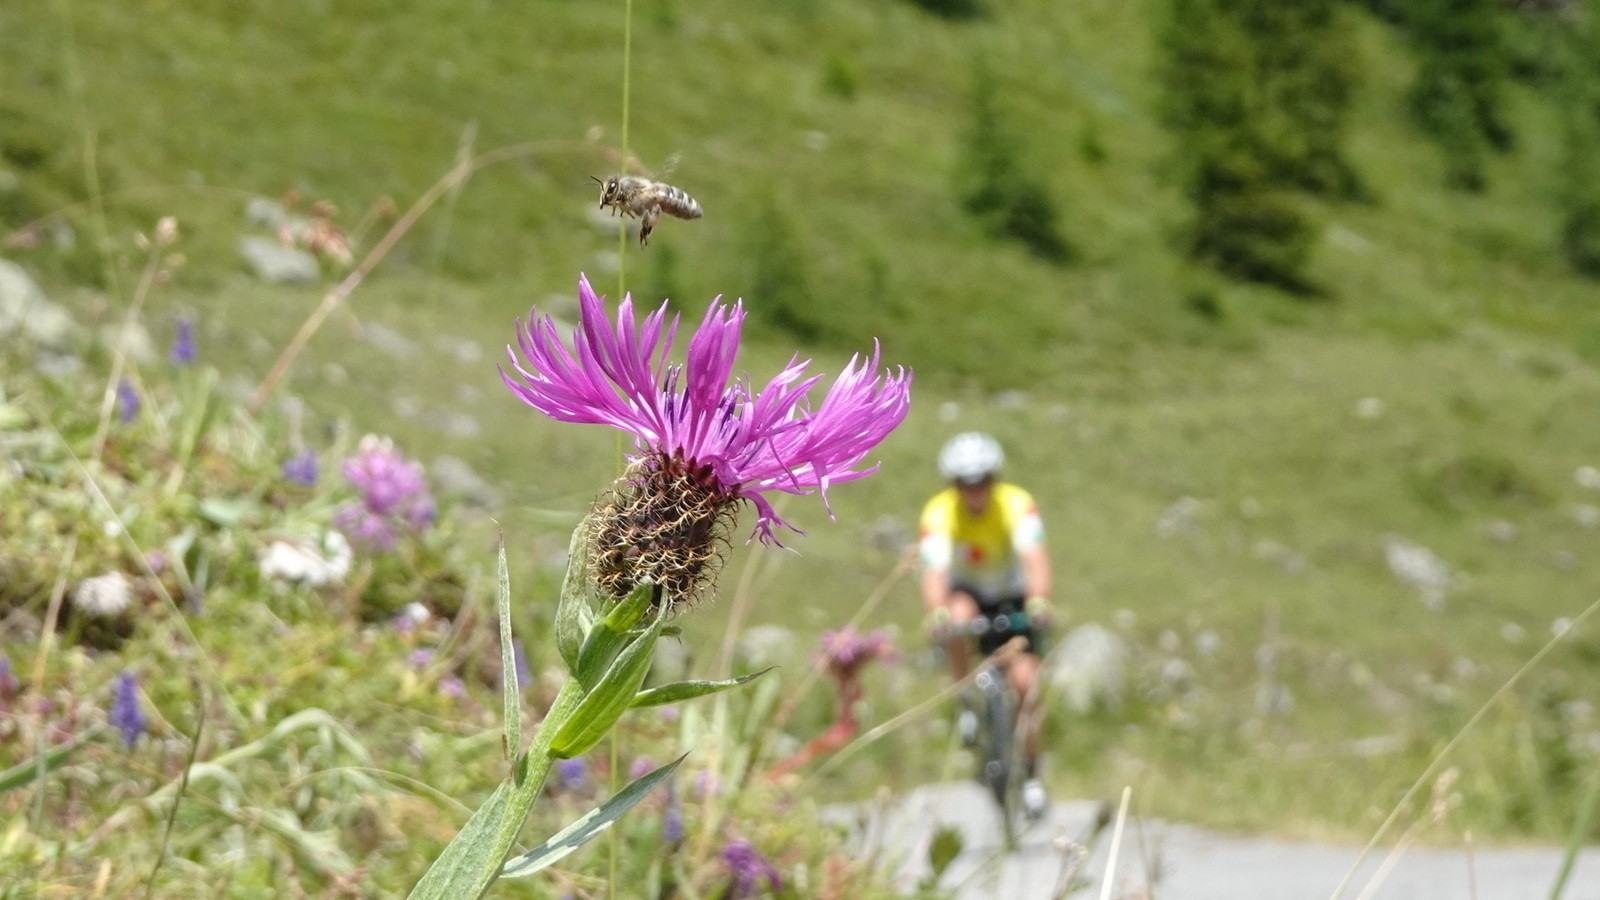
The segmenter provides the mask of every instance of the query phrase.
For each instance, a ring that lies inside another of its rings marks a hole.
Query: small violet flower
[[[559,784],[565,790],[574,792],[582,790],[587,786],[587,766],[585,760],[581,757],[566,759],[560,759],[555,762],[555,769]]]
[[[122,424],[129,424],[136,419],[141,407],[141,400],[130,379],[122,378],[117,385],[117,405],[119,420]]]
[[[454,674],[446,676],[440,680],[438,687],[441,694],[452,699],[459,699],[466,694],[465,684],[462,678]]]
[[[755,895],[759,881],[766,880],[773,891],[781,890],[781,879],[777,870],[770,861],[748,842],[742,839],[736,839],[726,844],[721,853],[721,859],[733,880],[730,886],[730,897],[743,898]]]
[[[20,694],[21,686],[19,679],[14,675],[9,658],[0,653],[0,702],[10,703]]]
[[[120,731],[125,747],[131,749],[139,737],[147,730],[147,721],[139,703],[137,682],[132,673],[125,670],[118,675],[114,684],[112,704],[108,717],[109,723]]]
[[[317,455],[311,449],[304,449],[285,460],[282,466],[282,474],[286,480],[307,487],[312,487],[317,483],[319,476],[319,463]]]
[[[532,673],[520,639],[513,638],[513,657],[518,688],[527,688],[532,682]]]
[[[670,846],[680,844],[684,837],[684,824],[681,804],[674,784],[669,782],[666,789],[665,809],[663,813],[660,836],[663,843]]]
[[[169,357],[171,362],[176,365],[190,365],[195,363],[198,357],[194,331],[192,321],[186,317],[182,317],[177,320],[175,337],[170,349]]]
[[[877,466],[861,467],[866,455],[902,422],[909,408],[910,372],[878,372],[878,352],[852,359],[814,407],[810,394],[822,377],[806,375],[807,363],[796,358],[758,391],[747,377],[731,378],[746,311],[714,299],[689,343],[684,365],[668,362],[679,319],[668,321],[666,303],[637,321],[630,297],[622,299],[614,325],[586,278],[579,277],[580,324],[567,348],[553,319],[533,311],[526,326],[518,320],[517,351],[509,347],[511,373],[500,371],[512,393],[539,412],[560,421],[606,424],[633,435],[637,452],[610,499],[590,514],[597,557],[591,561],[600,586],[613,596],[625,596],[638,581],[651,580],[675,602],[691,600],[709,587],[720,559],[720,547],[743,500],[758,512],[753,535],[769,545],[777,543],[776,528],[790,526],[775,512],[767,492],[824,495],[829,486],[869,475]]]

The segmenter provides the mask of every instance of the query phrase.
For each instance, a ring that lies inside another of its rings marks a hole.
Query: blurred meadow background
[[[807,677],[825,629],[885,629],[901,659],[869,670],[861,724],[875,726],[933,696],[942,680],[902,558],[947,436],[981,428],[1007,446],[1007,475],[1040,499],[1057,576],[1058,639],[1099,648],[1095,672],[1060,655],[1046,775],[1057,797],[1112,798],[1130,784],[1135,814],[1301,838],[1363,841],[1483,703],[1600,594],[1600,9],[1582,0],[1070,0],[867,0],[377,3],[43,0],[0,5],[0,727],[0,895],[403,894],[501,775],[494,535],[507,541],[530,722],[553,692],[550,620],[571,530],[627,451],[611,431],[548,422],[510,397],[495,370],[530,306],[572,320],[578,275],[651,306],[668,296],[692,325],[713,296],[743,297],[751,314],[739,366],[761,383],[797,350],[829,375],[880,341],[884,363],[916,370],[911,417],[874,455],[881,472],[816,498],[790,498],[781,512],[806,533],[777,551],[734,541],[716,600],[681,618],[683,668],[705,678],[782,663],[755,691],[627,719],[616,744],[562,775],[528,831],[534,843],[594,803],[636,760],[691,754],[673,790],[630,813],[611,852],[602,841],[505,896],[600,896],[619,877],[661,896],[740,896],[738,840],[774,859],[786,896],[849,896],[890,889],[895,862],[863,857],[811,818],[818,806],[964,775],[938,703],[836,768],[763,774],[834,720],[828,679]],[[1600,652],[1594,624],[1579,623],[1451,749],[1456,804],[1426,839],[1564,843],[1600,784]],[[359,490],[340,471],[369,432],[423,465],[438,515],[324,580],[287,578],[264,564],[277,543],[337,564],[330,528]],[[705,207],[701,221],[664,220],[641,251],[597,205],[593,181],[620,170],[626,10],[632,9],[629,149],[638,169],[684,188]],[[260,387],[303,323],[394,229],[398,239],[327,318],[270,394]],[[459,175],[412,224],[401,218],[454,171]],[[192,327],[194,359],[171,345]]]

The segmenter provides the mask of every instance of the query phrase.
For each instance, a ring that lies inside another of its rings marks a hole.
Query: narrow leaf
[[[520,731],[521,723],[520,693],[510,612],[510,595],[509,576],[503,531],[499,538],[498,559],[498,586],[496,595],[502,654],[502,688],[506,754],[508,759],[515,759],[520,749],[521,739]]]
[[[674,703],[724,691],[751,682],[777,667],[773,666],[757,672],[731,679],[714,681],[710,680],[686,681],[667,684],[641,691],[634,697],[631,703],[632,708],[641,708]]]
[[[32,758],[0,772],[0,794],[30,783],[42,775],[63,766],[75,750],[96,735],[101,729],[98,725],[77,735],[70,741],[50,748]]]
[[[642,800],[662,781],[671,775],[686,758],[687,754],[653,771],[630,783],[603,804],[576,820],[538,847],[508,862],[502,870],[502,877],[513,878],[531,875],[557,862],[608,828],[622,815]]]
[[[579,522],[569,543],[568,569],[562,587],[555,620],[555,633],[558,650],[570,671],[576,671],[581,645],[593,625],[592,594],[587,569],[587,522]]]
[[[655,644],[664,621],[659,616],[649,629],[641,635],[634,637],[599,681],[578,704],[571,717],[564,722],[551,741],[551,752],[559,758],[570,758],[586,752],[598,743],[628,708],[642,685],[651,663]]]

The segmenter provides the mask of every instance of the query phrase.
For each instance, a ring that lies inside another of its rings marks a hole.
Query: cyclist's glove
[[[1047,598],[1040,596],[1033,596],[1026,599],[1024,608],[1030,624],[1045,626],[1051,624],[1054,618],[1054,612],[1050,602]]]

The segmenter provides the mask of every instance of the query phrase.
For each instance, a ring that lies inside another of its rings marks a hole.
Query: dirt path
[[[828,818],[849,824],[861,845],[900,863],[904,886],[909,887],[928,872],[926,844],[936,826],[954,826],[962,831],[963,849],[940,882],[960,900],[1042,900],[1053,897],[1063,871],[1063,844],[1087,835],[1099,805],[1084,800],[1056,803],[1044,822],[1026,832],[1016,853],[1002,853],[998,817],[989,798],[975,782],[926,786],[881,806],[863,804],[829,809]],[[1328,900],[1361,848],[1225,835],[1181,824],[1147,822],[1125,829],[1112,897],[1172,900]],[[1548,897],[1563,855],[1562,848],[1479,848],[1469,858],[1464,849],[1416,848],[1398,857],[1372,894],[1362,893],[1384,863],[1384,853],[1375,853],[1345,892],[1346,900],[1508,900]],[[1600,846],[1582,851],[1562,900],[1600,900]],[[1087,884],[1074,898],[1099,898],[1110,840],[1108,834],[1077,868]]]

